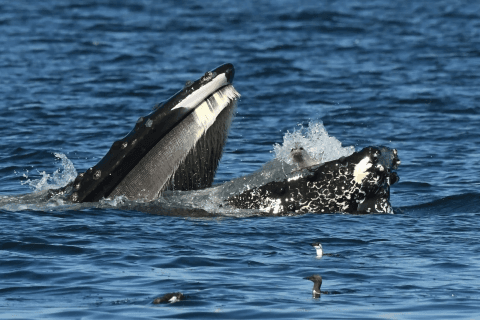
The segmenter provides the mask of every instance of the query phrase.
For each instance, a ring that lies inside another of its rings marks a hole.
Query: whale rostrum
[[[211,186],[226,140],[237,102],[240,95],[231,84],[234,76],[234,66],[228,63],[208,72],[195,82],[188,82],[183,89],[166,101],[157,106],[153,112],[146,116],[139,118],[133,130],[121,140],[114,142],[109,151],[97,165],[78,175],[73,184],[73,191],[69,198],[74,202],[88,202],[97,201],[103,198],[123,195],[129,199],[155,200],[166,189],[193,190]]]

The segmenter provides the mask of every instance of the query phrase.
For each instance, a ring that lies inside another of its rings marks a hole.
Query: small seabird
[[[185,297],[182,293],[178,292],[174,292],[176,293],[168,293],[164,295],[164,296],[160,298],[156,298],[153,302],[153,304],[170,303],[174,303],[178,301],[186,299],[185,298]]]
[[[317,257],[321,258],[323,255],[323,250],[322,245],[318,242],[314,242],[316,243],[312,243],[311,246],[313,246],[316,250]]]
[[[315,284],[313,285],[312,294],[315,299],[316,298],[320,297],[320,294],[325,293],[323,294],[328,294],[328,292],[324,292],[320,291],[320,290],[322,283],[322,277],[319,275],[316,274],[308,277],[303,278],[311,281]]]

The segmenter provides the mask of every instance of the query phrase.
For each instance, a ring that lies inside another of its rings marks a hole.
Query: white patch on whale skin
[[[372,167],[372,164],[369,157],[366,157],[360,161],[355,167],[354,172],[354,181],[357,183],[361,184],[363,180],[367,175],[368,174],[367,170]]]
[[[265,212],[270,213],[277,214],[281,212],[283,208],[281,201],[281,199],[277,199],[267,198],[266,200],[265,198],[266,205],[260,207],[259,210]]]
[[[273,212],[274,214],[278,214],[281,210],[282,209],[281,206],[281,200],[279,199],[278,198],[275,202],[275,206],[273,208]]]
[[[212,81],[201,87],[194,92],[188,96],[176,106],[172,110],[179,108],[185,108],[191,110],[197,106],[210,95],[217,90],[222,87],[228,84],[228,81],[224,74],[220,74],[214,79]]]

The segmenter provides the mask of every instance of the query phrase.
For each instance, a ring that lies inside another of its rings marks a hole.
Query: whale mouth
[[[149,115],[139,118],[133,130],[122,139],[115,141],[108,152],[97,165],[78,175],[73,184],[73,191],[69,198],[74,202],[86,202],[97,201],[105,197],[124,196],[131,200],[140,199],[149,201],[158,198],[163,191],[168,189],[193,190],[211,186],[226,140],[237,102],[240,96],[233,86],[234,67],[230,64],[226,64],[210,71],[194,82],[187,82],[183,89],[164,102],[157,105]]]

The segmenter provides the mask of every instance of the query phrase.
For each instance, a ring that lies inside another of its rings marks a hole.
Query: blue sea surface
[[[473,1],[267,1],[217,2],[190,1],[0,1],[0,319],[111,319],[180,318],[188,319],[321,318],[336,319],[479,319],[480,311],[480,3]],[[234,86],[242,94],[215,180],[216,186],[259,169],[274,157],[273,146],[301,125],[321,121],[331,136],[354,148],[383,145],[398,149],[401,164],[398,170],[400,181],[392,187],[391,202],[396,214],[355,215],[339,213],[260,217],[255,214],[205,219],[164,215],[161,207],[138,210],[107,201],[79,206],[61,202],[44,202],[38,195],[40,191],[65,185],[70,177],[98,163],[114,142],[128,133],[139,117],[148,114],[154,105],[180,90],[187,80],[195,80],[207,71],[228,62],[236,67]],[[153,298],[180,290],[188,299],[173,304],[152,305]],[[312,282],[302,278],[319,273],[323,278],[322,289],[331,293],[312,298]],[[320,241],[327,256],[316,258],[310,243]]]

